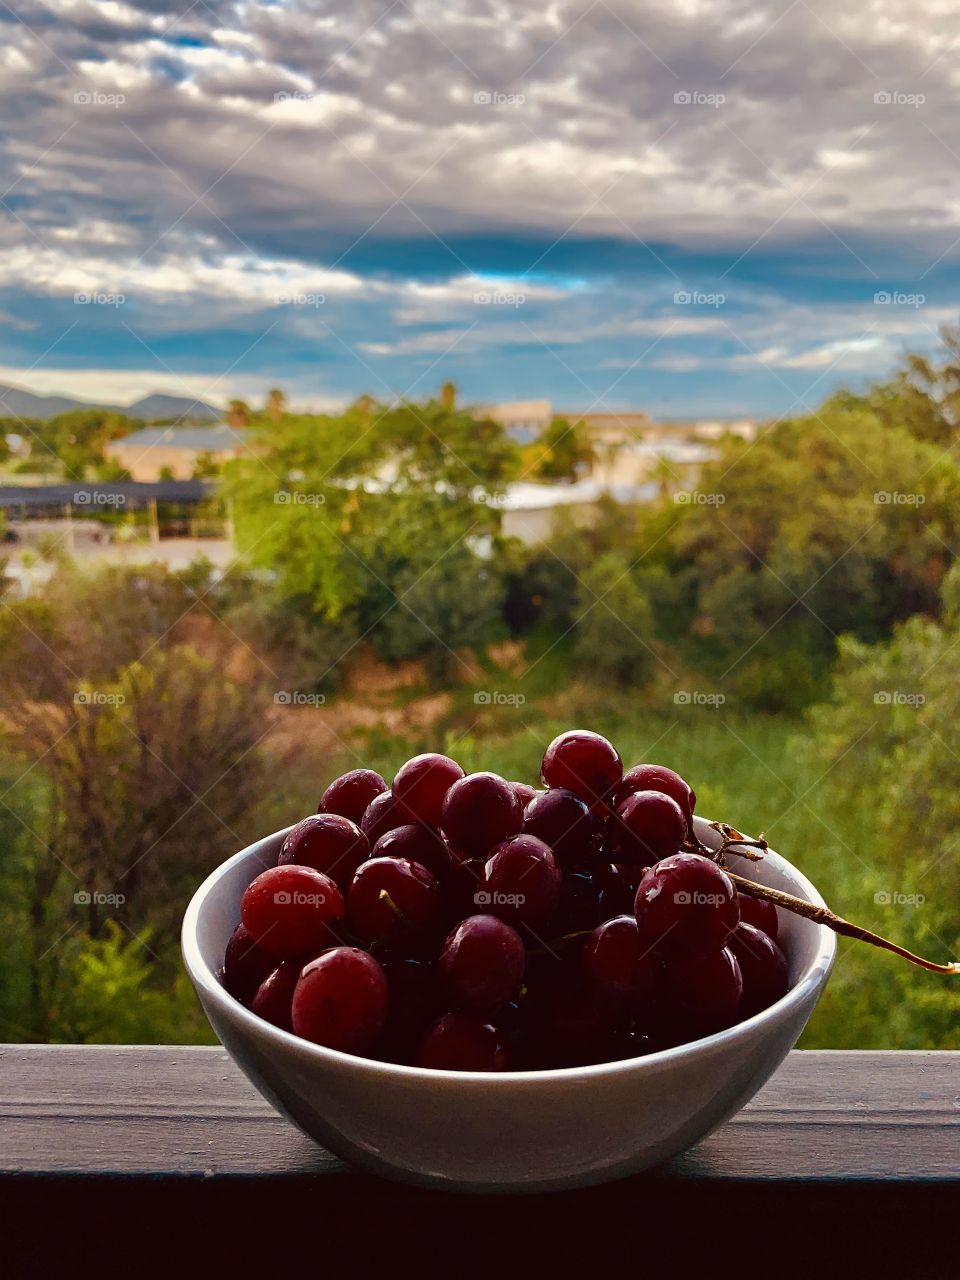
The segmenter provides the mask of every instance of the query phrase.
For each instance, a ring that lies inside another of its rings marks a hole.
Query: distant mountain
[[[20,388],[0,385],[0,417],[14,417],[45,420],[71,410],[97,407],[104,408],[146,421],[184,421],[203,422],[219,420],[222,416],[221,411],[206,403],[183,397],[155,393],[143,398],[128,406],[122,406],[80,400],[60,395],[41,396]]]
[[[15,416],[23,418],[46,419],[80,406],[80,402],[61,396],[38,396],[21,389],[0,385],[0,416]]]
[[[183,420],[200,421],[221,420],[222,412],[203,402],[159,393],[154,393],[134,403],[123,411],[129,416],[149,421]]]

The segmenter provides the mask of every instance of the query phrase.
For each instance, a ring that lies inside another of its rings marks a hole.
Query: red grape
[[[293,993],[302,968],[301,960],[297,959],[284,961],[268,975],[259,988],[251,1004],[252,1012],[281,1029],[288,1031],[293,1031],[291,1015]]]
[[[542,793],[532,786],[523,782],[515,781],[511,781],[510,784],[514,789],[520,799],[521,803],[524,807],[528,804],[538,795]]]
[[[593,874],[600,891],[599,914],[600,921],[619,915],[632,912],[640,874],[638,870],[635,879],[630,873],[631,869],[610,863],[601,863]]]
[[[347,902],[349,923],[354,933],[367,943],[401,934],[425,930],[439,916],[440,900],[437,880],[430,871],[418,863],[398,857],[377,857],[364,862],[357,870],[349,889]]]
[[[448,923],[448,928],[452,928],[466,917],[477,913],[476,895],[481,890],[484,864],[479,858],[460,861],[455,861],[451,873],[443,882],[441,888],[443,899],[443,918]]]
[[[739,893],[738,897],[742,922],[752,925],[768,935],[771,939],[776,940],[778,936],[778,921],[777,910],[774,904],[767,900],[756,898],[748,893]]]
[[[540,793],[531,800],[524,811],[523,832],[538,837],[552,849],[557,860],[564,869],[582,866],[594,854],[598,833],[598,824],[587,803],[572,791],[560,787]]]
[[[560,936],[591,930],[605,918],[601,904],[602,898],[601,886],[593,875],[584,871],[572,871],[562,875],[559,904],[551,925],[551,935]]]
[[[314,954],[322,948],[336,945],[338,940],[333,930],[344,918],[344,902],[338,887],[328,876],[309,867],[293,865],[267,869],[247,887],[241,902],[242,921],[260,947],[281,959],[289,959]]]
[[[708,859],[697,854],[681,853],[663,860],[646,870],[639,884],[635,901],[635,913],[642,942],[667,958],[696,957],[723,949],[739,922],[739,909],[736,889],[727,874]]]
[[[576,1066],[604,1060],[608,1056],[614,1027],[610,1015],[600,1008],[586,982],[577,978],[550,986],[537,1002],[536,1017],[542,1052],[546,1066]]]
[[[688,824],[692,823],[693,814],[696,802],[696,794],[686,781],[678,774],[665,766],[650,764],[639,764],[626,771],[620,784],[616,790],[613,801],[614,806],[618,805],[631,794],[640,791],[657,791],[667,795],[679,805],[687,820]]]
[[[484,866],[482,889],[477,894],[476,903],[490,913],[515,924],[522,923],[535,929],[544,927],[555,914],[560,900],[561,874],[551,849],[542,841],[533,836],[520,834],[502,842],[491,853]]]
[[[229,993],[245,1005],[249,1005],[255,996],[260,985],[277,966],[277,958],[259,947],[246,927],[241,923],[236,926],[226,946],[222,975],[223,984]]]
[[[443,1003],[434,965],[425,961],[409,958],[388,957],[380,962],[387,980],[389,994],[388,1009],[385,1025],[374,1049],[374,1057],[411,1066],[415,1061],[418,1046],[427,1026],[439,1016],[447,1006]]]
[[[520,832],[523,819],[523,809],[519,797],[511,784],[498,775],[486,771],[463,777],[450,788],[443,803],[440,825],[449,842],[466,858],[485,857],[496,844]]]
[[[388,789],[385,780],[373,770],[362,768],[347,772],[331,782],[323,794],[319,807],[319,812],[335,814],[345,817],[359,825],[370,802]]]
[[[494,1027],[470,1016],[460,1013],[448,1013],[433,1024],[424,1036],[419,1048],[417,1063],[422,1068],[453,1071],[506,1071],[509,1066],[508,1054],[502,1037]]]
[[[622,778],[622,762],[619,755],[609,741],[598,734],[585,730],[572,730],[558,736],[549,745],[544,755],[541,768],[542,780],[551,788],[558,787],[573,791],[594,806],[603,805]]]
[[[583,965],[598,1003],[614,1012],[634,1013],[651,1008],[655,999],[660,962],[653,952],[642,944],[635,918],[629,915],[621,915],[606,921],[595,929],[585,943],[582,955]]]
[[[279,865],[295,864],[310,867],[327,875],[345,892],[357,867],[370,853],[369,841],[354,822],[340,815],[324,813],[308,817],[296,825],[287,835],[281,848]]]
[[[364,1054],[373,1044],[383,1029],[388,1009],[388,983],[378,962],[366,952],[351,947],[337,947],[322,953],[304,967],[294,990],[292,1006],[292,1025],[296,1034],[312,1042],[349,1053]]]
[[[428,826],[439,826],[442,805],[447,792],[453,784],[464,777],[464,772],[460,765],[448,757],[435,753],[427,753],[411,758],[401,767],[394,780],[392,789],[399,809],[407,822],[418,822]]]
[[[740,922],[728,944],[739,965],[743,981],[743,992],[740,1008],[740,1018],[747,1018],[763,1010],[787,993],[788,985],[788,966],[785,956],[775,941],[762,931],[749,924]]]
[[[371,857],[402,857],[419,863],[430,871],[439,879],[448,874],[452,866],[451,854],[441,836],[431,828],[416,824],[407,824],[395,828],[381,836],[372,850]]]
[[[703,1037],[725,1029],[737,1023],[743,983],[737,960],[727,947],[693,958],[668,961],[661,974],[660,995],[670,1033],[676,1043]]]
[[[525,966],[525,948],[519,935],[509,926],[494,916],[476,915],[467,918],[446,938],[438,964],[438,974],[445,989],[454,1003],[462,1009],[474,1012],[485,1012],[505,1003],[514,995],[522,982]]]
[[[657,791],[640,791],[628,795],[617,808],[611,818],[611,842],[619,859],[646,866],[678,853],[682,846],[687,830],[686,819],[679,805],[664,793]]]
[[[387,832],[407,823],[408,819],[399,811],[396,801],[391,791],[385,791],[375,797],[370,803],[362,818],[360,825],[362,831],[366,836],[371,847]]]

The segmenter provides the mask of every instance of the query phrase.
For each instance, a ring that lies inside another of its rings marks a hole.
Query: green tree
[[[122,437],[136,428],[139,423],[115,411],[98,408],[82,408],[60,414],[39,425],[32,443],[32,455],[42,462],[51,453],[59,459],[68,477],[83,477],[87,469],[100,466],[104,461],[104,450],[109,442]]]
[[[542,434],[527,450],[525,471],[530,471],[541,479],[571,481],[578,479],[594,464],[597,456],[587,429],[582,421],[573,422],[563,417],[554,417]]]
[[[892,380],[873,387],[864,395],[856,396],[845,393],[838,398],[838,402],[865,406],[875,413],[885,424],[896,429],[905,429],[917,438],[944,447],[956,445],[960,420],[960,327],[949,325],[940,328],[943,351],[939,358],[915,353],[909,354]]]
[[[628,561],[614,551],[603,556],[585,571],[579,590],[576,653],[581,668],[595,678],[626,687],[638,687],[648,683],[658,664],[653,610]]]
[[[425,657],[429,675],[437,682],[462,673],[473,674],[473,667],[461,652],[466,648],[478,648],[499,637],[502,630],[503,589],[500,577],[490,565],[479,561],[469,550],[462,546],[438,563],[430,574],[422,574],[411,568],[404,570],[393,586],[398,601],[384,618],[377,636],[377,649],[388,661]]]
[[[149,925],[168,951],[187,897],[198,876],[245,842],[239,831],[261,789],[263,761],[258,746],[273,693],[263,685],[242,687],[225,675],[223,658],[211,647],[202,655],[186,637],[196,632],[196,588],[155,568],[80,576],[71,571],[59,573],[42,595],[8,606],[0,616],[0,720],[5,748],[17,763],[24,785],[15,781],[4,803],[21,822],[11,870],[23,912],[15,925],[27,983],[17,1021],[44,1039],[57,1023],[73,952],[59,947],[61,937],[103,939],[109,918],[138,935]]]
[[[955,677],[955,656],[960,640],[960,622],[952,605],[960,592],[960,577],[954,568],[947,583],[951,608],[943,625],[918,616],[898,626],[889,642],[868,646],[852,638],[843,639],[831,700],[813,710],[810,748],[837,804],[855,800],[865,815],[863,837],[855,851],[864,872],[856,920],[934,959],[949,960],[960,956],[960,859],[956,854],[960,822],[960,694]],[[907,966],[888,967],[885,980],[859,992],[857,1016],[887,1027],[886,1043],[956,1048],[957,990]]]
[[[326,417],[288,415],[275,427],[259,432],[252,456],[234,461],[225,468],[224,491],[232,499],[238,542],[255,563],[276,574],[281,590],[319,618],[334,622],[350,612],[366,631],[398,601],[397,584],[422,576],[428,580],[445,556],[464,547],[473,554],[497,531],[498,517],[493,506],[478,499],[501,488],[516,469],[516,452],[498,424],[431,401],[370,409],[357,404],[341,415]],[[471,591],[471,573],[466,573],[464,590]]]
[[[885,637],[894,622],[916,612],[938,612],[940,584],[958,537],[960,469],[941,449],[881,420],[865,408],[831,404],[814,416],[782,422],[762,432],[754,444],[727,439],[717,460],[704,470],[692,502],[674,504],[669,526],[659,514],[651,517],[651,530],[659,520],[665,535],[654,540],[653,559],[674,573],[686,574],[691,595],[687,618],[689,655],[714,673],[730,676],[739,695],[767,706],[799,706],[823,690],[838,635],[849,630],[867,642]]]

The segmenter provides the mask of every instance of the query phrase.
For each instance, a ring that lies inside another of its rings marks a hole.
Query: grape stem
[[[756,883],[738,875],[725,868],[726,873],[735,884],[739,890],[759,899],[765,900],[814,922],[828,927],[838,934],[856,939],[889,951],[931,972],[954,975],[960,973],[960,963],[939,964],[918,956],[895,943],[883,937],[844,919],[825,907],[819,907],[800,898]]]
[[[761,861],[768,850],[768,844],[762,833],[757,839],[748,838],[728,824],[720,822],[710,822],[710,827],[722,836],[722,844],[718,850],[712,850],[700,842],[698,837],[694,837],[700,847],[698,851],[716,861],[721,861],[724,854],[729,851],[755,862]]]
[[[410,924],[409,920],[395,902],[389,893],[386,889],[380,889],[378,896],[379,900],[385,904],[399,923],[405,928],[409,928]]]

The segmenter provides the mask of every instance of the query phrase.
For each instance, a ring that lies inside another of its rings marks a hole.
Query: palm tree
[[[440,402],[444,408],[450,411],[454,411],[456,404],[457,388],[455,382],[447,380],[443,383],[440,389]]]
[[[235,429],[242,429],[247,427],[251,411],[249,407],[245,401],[237,399],[229,401],[227,420],[229,425]]]
[[[279,423],[286,409],[286,398],[285,394],[281,389],[273,388],[268,392],[267,401],[267,411],[272,420],[275,425]]]

